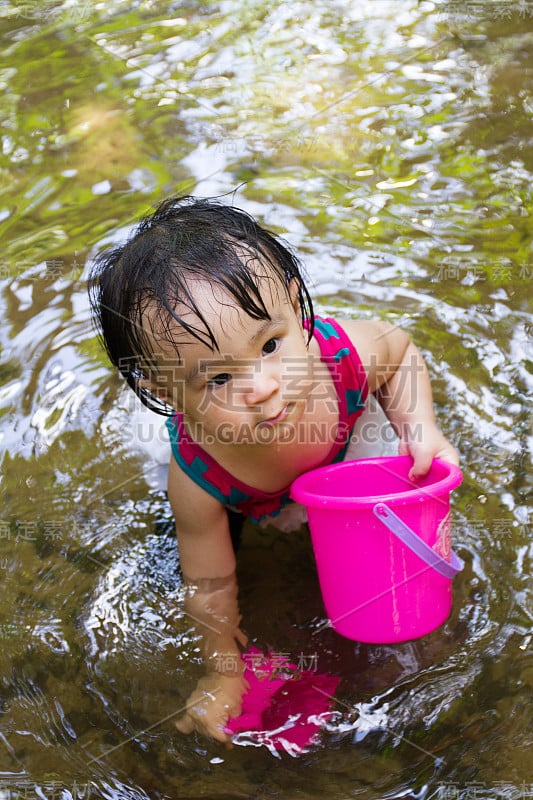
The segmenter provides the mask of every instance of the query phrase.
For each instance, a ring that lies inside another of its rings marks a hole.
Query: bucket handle
[[[453,579],[457,573],[463,569],[464,563],[452,549],[450,563],[443,558],[428,545],[410,528],[384,503],[377,503],[373,508],[374,515],[409,548],[427,564],[446,578]]]

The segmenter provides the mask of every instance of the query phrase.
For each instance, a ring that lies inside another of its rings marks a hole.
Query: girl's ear
[[[176,400],[156,382],[144,377],[136,380],[136,386],[139,391],[143,390],[175,410],[180,412],[181,408],[176,407]]]

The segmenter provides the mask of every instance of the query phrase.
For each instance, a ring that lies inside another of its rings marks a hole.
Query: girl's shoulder
[[[388,323],[378,320],[365,320],[339,319],[335,318],[333,322],[339,325],[358,350],[361,348],[366,349],[367,346],[378,341],[382,338],[387,336],[392,331],[392,326]]]

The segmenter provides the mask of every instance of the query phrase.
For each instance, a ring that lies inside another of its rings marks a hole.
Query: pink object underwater
[[[284,655],[271,653],[267,656],[252,646],[242,657],[246,665],[244,675],[249,687],[243,699],[242,711],[238,718],[229,719],[225,731],[234,735],[233,741],[237,744],[257,746],[265,746],[273,752],[283,750],[294,756],[303,754],[318,741],[320,728],[329,715],[339,678],[309,670],[301,670]]]
[[[354,460],[316,469],[297,478],[290,489],[292,498],[306,507],[323,601],[333,628],[345,637],[367,643],[395,643],[424,636],[442,624],[449,615],[452,603],[452,579],[464,566],[451,548],[450,515],[450,492],[461,483],[462,475],[459,467],[435,458],[427,475],[415,481],[409,479],[408,474],[413,462],[411,456],[393,456],[371,459]]]

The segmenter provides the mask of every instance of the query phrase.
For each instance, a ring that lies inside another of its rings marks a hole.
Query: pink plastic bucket
[[[451,548],[450,521],[450,491],[460,484],[462,477],[459,467],[435,458],[428,474],[415,482],[409,480],[408,474],[413,462],[409,455],[350,461],[317,469],[300,476],[291,486],[291,497],[306,507],[323,600],[333,628],[347,638],[370,643],[389,643],[405,641],[425,635],[441,625],[449,615],[452,602],[452,578],[463,566]]]

